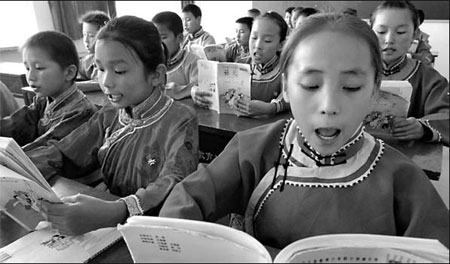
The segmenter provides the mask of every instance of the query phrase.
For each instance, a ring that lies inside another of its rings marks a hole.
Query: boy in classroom
[[[80,59],[80,66],[78,78],[78,88],[80,88],[84,91],[95,90],[100,90],[97,77],[97,70],[95,67],[94,57],[95,45],[95,37],[100,28],[104,26],[110,19],[108,15],[104,12],[99,10],[93,10],[85,13],[79,18],[79,22],[82,26],[83,42],[88,53],[86,56]]]
[[[392,133],[393,137],[404,142],[418,140],[433,143],[442,143],[449,147],[449,87],[448,80],[432,67],[423,63],[419,60],[408,58],[407,53],[409,48],[418,29],[418,20],[416,8],[410,1],[384,1],[371,13],[370,24],[378,38],[383,62],[383,80],[406,80],[411,84],[413,89],[408,113],[406,118],[397,117],[394,121],[394,127]]]
[[[27,82],[36,94],[31,105],[26,105],[16,111],[9,116],[0,119],[0,136],[11,137],[26,151],[44,145],[51,139],[59,140],[87,121],[98,110],[77,87],[75,81],[78,71],[79,60],[76,48],[71,38],[65,34],[55,31],[42,31],[30,37],[21,48],[22,56],[26,71]]]
[[[157,215],[164,200],[175,184],[197,168],[198,160],[198,122],[194,110],[165,95],[166,61],[160,36],[153,23],[134,16],[124,16],[110,20],[108,24],[101,28],[97,36],[95,51],[95,62],[98,69],[98,78],[102,89],[110,103],[104,106],[86,123],[59,141],[49,141],[48,145],[26,153],[36,165],[47,180],[57,175],[69,178],[75,178],[86,175],[100,168],[104,179],[96,188],[107,191],[122,198],[115,201],[108,201],[81,194],[62,198],[63,204],[43,203],[43,209],[54,228],[67,235],[79,235],[102,227],[114,227],[119,223],[124,223],[128,216],[139,215]]]
[[[287,25],[282,16],[275,12],[271,11],[258,17],[254,20],[250,36],[249,48],[251,55],[236,62],[241,63],[249,63],[252,71],[251,88],[251,100],[237,99],[237,109],[241,112],[243,116],[256,117],[262,117],[282,112],[289,109],[289,104],[284,101],[282,94],[282,89],[279,52],[281,51],[287,32]],[[211,94],[207,92],[203,92],[199,91],[196,85],[192,90],[192,97],[195,104],[204,108],[208,108],[211,104],[210,98]]]
[[[162,41],[166,46],[169,54],[169,58],[167,64],[167,73],[166,94],[175,99],[178,100],[190,97],[191,89],[194,85],[198,85],[198,73],[197,62],[200,58],[193,53],[180,47],[180,45],[183,40],[183,26],[182,21],[178,14],[168,11],[164,12],[161,12],[155,15],[152,20],[158,30],[161,37]]]
[[[201,25],[202,14],[201,10],[197,5],[193,4],[188,4],[182,9],[183,17],[184,27],[186,34],[182,43],[181,46],[184,49],[190,50],[190,46],[193,44],[197,44],[204,47],[209,44],[216,44],[214,37],[210,34],[208,32],[204,31]]]
[[[253,22],[253,17],[242,17],[235,20],[236,26],[236,33],[235,40],[229,44],[225,45],[224,50],[225,48],[226,58],[227,62],[234,62],[239,61],[246,57],[250,56],[249,49],[249,40]]]
[[[247,11],[247,16],[252,17],[254,19],[261,15],[261,10],[257,8],[252,8]]]
[[[18,109],[19,107],[18,103],[9,89],[1,80],[0,83],[0,118],[7,116],[8,116]],[[0,132],[1,130],[1,124],[0,126]]]
[[[296,23],[294,26],[294,28],[297,28],[302,22],[305,18],[311,16],[311,15],[319,13],[319,10],[310,7],[306,7],[296,13],[297,17],[296,18]]]
[[[377,37],[366,22],[356,17],[340,14],[319,14],[307,18],[292,34],[283,49],[281,56],[285,99],[290,102],[293,119],[279,121],[237,133],[219,156],[206,166],[202,165],[192,174],[176,185],[164,204],[158,216],[208,221],[213,222],[231,213],[245,214],[244,231],[252,235],[263,244],[272,248],[281,249],[299,239],[325,234],[346,233],[360,233],[430,238],[436,239],[449,247],[449,213],[443,201],[426,175],[413,161],[382,141],[365,132],[362,123],[380,86],[382,65]]]

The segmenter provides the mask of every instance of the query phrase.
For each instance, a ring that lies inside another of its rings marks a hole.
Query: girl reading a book
[[[247,63],[251,65],[252,72],[251,87],[251,100],[241,98],[237,104],[237,108],[243,115],[250,116],[260,116],[282,112],[289,109],[289,104],[284,101],[282,97],[282,91],[279,53],[283,46],[286,36],[288,27],[282,16],[275,12],[267,12],[261,16],[257,17],[254,22],[251,30],[249,43],[250,55],[237,61],[239,63]],[[207,107],[211,106],[210,93],[198,90],[198,87],[193,87],[191,93],[194,103],[202,107]]]
[[[325,234],[344,233],[360,233],[431,238],[438,239],[448,247],[449,217],[445,204],[423,171],[411,160],[380,140],[365,132],[362,123],[379,88],[381,81],[382,62],[377,38],[367,23],[356,17],[336,14],[318,14],[305,19],[289,38],[281,54],[284,89],[284,98],[290,103],[293,119],[280,121],[237,133],[219,156],[206,166],[200,166],[198,170],[176,185],[161,209],[159,216],[215,221],[231,213],[244,215],[244,230],[267,246],[280,249],[299,239]]]
[[[376,8],[370,19],[370,24],[378,38],[383,61],[383,80],[405,80],[412,84],[413,89],[407,118],[396,118],[392,135],[397,139],[405,141],[418,140],[435,143],[440,142],[447,146],[449,145],[449,89],[448,80],[432,67],[407,56],[407,52],[419,30],[419,24],[418,13],[415,7],[408,1],[385,1]]]
[[[95,59],[100,85],[110,103],[106,105],[84,125],[77,129],[60,141],[52,141],[46,146],[27,153],[47,180],[58,174],[70,178],[80,177],[100,168],[103,176],[103,182],[97,187],[121,197],[119,200],[111,202],[84,195],[77,195],[63,198],[63,204],[43,203],[43,208],[54,227],[64,234],[69,235],[81,234],[98,228],[115,226],[125,221],[129,215],[157,215],[161,205],[174,185],[196,169],[198,161],[198,123],[194,110],[166,96],[164,92],[166,75],[165,57],[160,36],[154,24],[143,19],[132,16],[124,16],[112,20],[99,31],[96,42]]]

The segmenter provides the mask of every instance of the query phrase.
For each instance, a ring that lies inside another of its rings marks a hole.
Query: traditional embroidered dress
[[[97,73],[97,69],[95,66],[95,55],[91,53],[89,53],[89,54],[82,58],[79,63],[79,77],[84,80],[97,80],[98,78]]]
[[[0,133],[2,136],[13,137],[17,142],[26,151],[41,146],[46,145],[47,141],[51,139],[59,140],[87,121],[97,110],[96,106],[89,101],[85,94],[78,90],[75,83],[66,91],[53,100],[51,97],[42,97],[34,96],[32,105],[24,106],[9,116],[0,120]]]
[[[244,58],[249,56],[249,46],[245,47],[239,44],[239,43],[235,41],[229,44],[225,45],[226,61],[229,62],[236,62],[243,59]]]
[[[264,65],[260,64],[256,64],[252,62],[251,55],[238,61],[240,63],[246,63],[250,64],[252,72],[251,89],[251,100],[260,100],[266,102],[274,102],[278,104],[277,109],[281,112],[289,109],[289,104],[283,100],[282,89],[282,78],[280,66],[280,57],[276,55]]]
[[[221,154],[206,167],[202,167],[177,185],[169,196],[160,212],[160,216],[215,221],[230,213],[245,214],[245,231],[251,234],[265,245],[280,249],[299,239],[323,234],[340,233],[362,233],[435,238],[448,246],[449,217],[447,208],[432,184],[422,170],[409,159],[396,150],[371,136],[360,128],[353,136],[349,142],[333,155],[324,157],[315,151],[302,137],[294,120],[280,121],[274,123],[237,133]]]
[[[424,64],[417,60],[409,58],[405,55],[390,67],[388,68],[384,64],[383,79],[388,80],[405,80],[412,84],[413,89],[408,113],[408,117],[414,117],[420,120],[424,126],[426,131],[426,135],[423,140],[431,142],[442,142],[449,147],[449,86],[448,81],[437,71],[433,68]]]
[[[216,44],[214,37],[210,34],[208,32],[204,31],[202,27],[198,30],[198,31],[193,34],[188,33],[190,34],[185,35],[184,39],[181,45],[181,48],[184,49],[190,50],[190,46],[193,44],[197,44],[204,47],[205,46],[209,44]]]
[[[8,116],[18,109],[19,107],[17,102],[10,90],[7,88],[5,84],[0,81],[0,118]],[[0,126],[0,132],[1,130],[1,124]]]
[[[175,55],[168,63],[167,82],[174,82],[181,86],[186,86],[185,89],[189,89],[193,86],[198,84],[198,73],[197,62],[200,58],[196,55],[184,49],[180,49]]]
[[[154,214],[158,212],[159,207],[174,185],[196,169],[198,162],[198,122],[194,110],[166,96],[159,89],[155,89],[150,97],[129,112],[124,109],[117,109],[110,104],[106,105],[93,116],[88,122],[60,141],[50,141],[47,147],[38,148],[27,153],[45,177],[49,179],[55,175],[60,175],[70,178],[75,178],[86,175],[101,167],[104,182],[111,193],[123,197],[133,194],[138,195],[142,207],[146,214]]]

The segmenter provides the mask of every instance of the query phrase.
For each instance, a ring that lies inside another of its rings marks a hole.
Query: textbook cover
[[[0,137],[0,210],[1,210],[28,231],[34,230],[38,223],[45,220],[40,207],[41,199],[57,203],[61,201],[37,168],[23,151],[20,146],[16,143],[14,139],[6,137]]]
[[[216,111],[220,114],[234,114],[238,116],[244,115],[239,111],[237,109],[237,100],[241,98],[247,100],[251,100],[251,72],[249,64],[226,62],[220,62],[204,60],[198,60],[198,83],[199,91],[205,91],[213,94],[212,101],[212,105],[209,109]]]
[[[407,237],[364,234],[335,234],[316,236],[303,239],[294,242],[279,251],[273,259],[266,247],[249,234],[224,225],[202,221],[160,217],[140,216],[131,216],[124,225],[117,225],[125,241],[135,263],[158,262],[168,262],[173,263],[182,262],[201,263],[199,262],[244,263],[360,263],[407,263],[411,262],[428,263],[449,263],[449,250],[437,240]]]

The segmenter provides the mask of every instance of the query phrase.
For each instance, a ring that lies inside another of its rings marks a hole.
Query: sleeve
[[[30,150],[37,147],[46,145],[47,141],[52,139],[56,140],[60,140],[74,130],[79,127],[84,123],[95,113],[94,109],[86,105],[84,108],[80,106],[76,107],[79,109],[65,112],[64,115],[57,124],[52,126],[43,134],[38,137],[33,141],[23,147],[24,151]]]
[[[33,141],[38,137],[38,123],[42,115],[45,108],[46,98],[34,96],[32,104],[28,106],[24,106],[13,113],[9,116],[0,119],[0,135],[14,138],[17,143],[21,146]]]
[[[137,190],[136,194],[139,198],[143,211],[148,215],[152,215],[157,214],[167,196],[172,190],[175,185],[195,170],[198,164],[198,125],[197,118],[194,116],[184,122],[180,126],[167,136],[168,141],[166,143],[166,159],[157,179],[146,186],[146,188],[141,188]]]
[[[216,42],[213,36],[209,34],[206,35],[205,33],[206,36],[203,42],[202,46],[205,46],[209,44],[216,44]]]
[[[428,178],[423,171],[409,163],[396,169],[396,174],[394,178],[394,201],[396,225],[398,234],[404,236],[419,237],[437,239],[448,247],[449,245],[449,216],[448,211],[442,199],[435,189]]]
[[[191,84],[190,88],[191,87],[195,85],[198,85],[198,69],[197,62],[200,58],[194,54],[190,54],[192,55],[192,58],[186,68],[187,72],[188,79],[189,84]],[[190,93],[189,94],[190,96]]]

